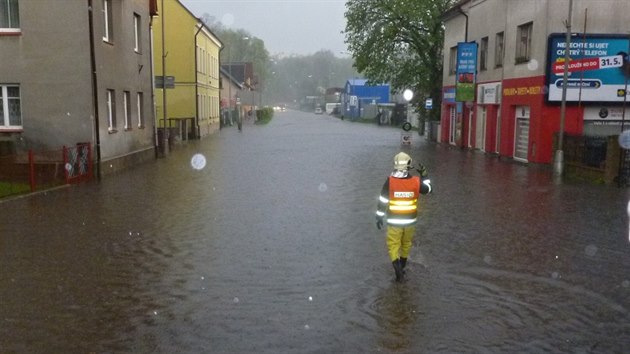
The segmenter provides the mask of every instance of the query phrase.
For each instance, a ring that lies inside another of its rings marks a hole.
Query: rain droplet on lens
[[[206,165],[206,159],[204,155],[198,153],[198,154],[193,155],[191,159],[191,165],[194,169],[199,170],[203,169]]]
[[[586,255],[591,256],[595,256],[598,250],[597,246],[593,245],[589,245],[585,247],[585,251]]]
[[[238,297],[234,297],[233,302],[235,303],[239,303],[239,301],[240,301]]]
[[[549,89],[548,86],[544,85],[543,87],[542,85],[542,93],[543,95],[547,95],[549,93]]]
[[[327,191],[328,188],[326,184],[324,183],[320,183],[319,187],[318,188],[320,192],[324,192]]]
[[[484,262],[488,264],[490,264],[492,261],[492,257],[490,256],[485,256],[484,258]]]
[[[553,279],[558,279],[560,276],[558,272],[553,272],[551,275]]]
[[[623,281],[622,282],[622,287],[626,288],[630,287],[630,281],[626,280],[625,280]]]
[[[309,296],[308,300],[310,301],[314,301],[313,300],[312,296]]]
[[[310,327],[308,324],[303,327],[307,330],[311,329],[310,328]]]
[[[533,59],[532,59],[528,62],[527,67],[530,71],[534,71],[538,69],[539,65],[537,60]]]

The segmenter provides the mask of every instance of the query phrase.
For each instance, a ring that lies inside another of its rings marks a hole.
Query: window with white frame
[[[4,85],[0,84],[0,129],[22,129],[21,105],[20,92],[20,87],[17,85]]]
[[[448,69],[449,75],[453,75],[456,73],[457,57],[457,46],[455,46],[450,48],[449,57],[449,65]]]
[[[123,97],[124,119],[124,128],[125,130],[129,130],[132,128],[131,123],[131,111],[130,92],[128,91],[124,91],[123,93]]]
[[[532,37],[533,21],[525,24],[518,26],[517,31],[516,54],[515,58],[516,64],[527,62],[531,59],[531,45]]]
[[[487,70],[487,66],[488,48],[488,37],[484,37],[481,39],[480,48],[480,54],[479,62],[480,60],[479,66],[480,70]]]
[[[115,102],[115,91],[107,88],[106,95],[106,105],[108,121],[108,129],[111,133],[116,131],[116,125]]]
[[[496,34],[495,41],[495,67],[502,67],[503,65],[504,49],[504,32],[500,32]]]
[[[103,40],[107,42],[113,42],[113,30],[112,7],[112,0],[103,0],[103,21],[104,25]]]
[[[134,50],[137,54],[141,52],[140,48],[142,47],[140,46],[141,40],[141,19],[140,15],[134,13]]]
[[[138,91],[137,96],[137,108],[136,106],[137,112],[137,120],[138,128],[143,128],[144,126],[144,109],[143,111],[144,102],[143,93]]]
[[[20,32],[19,11],[18,0],[0,0],[0,32]]]

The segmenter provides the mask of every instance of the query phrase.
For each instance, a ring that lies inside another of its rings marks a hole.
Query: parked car
[[[323,114],[323,112],[321,108],[319,107],[318,106],[315,110],[315,114]]]

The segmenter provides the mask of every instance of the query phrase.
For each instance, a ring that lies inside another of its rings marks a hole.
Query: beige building
[[[152,101],[151,20],[155,7],[155,0],[69,0],[44,3],[40,0],[5,1],[7,11],[0,12],[0,102],[0,140],[17,152],[28,150],[51,150],[86,142],[94,149],[94,159],[99,173],[107,173],[136,163],[154,158],[154,118]]]
[[[548,164],[552,162],[554,137],[561,129],[561,98],[566,31],[565,23],[569,14],[569,0],[461,0],[443,16],[445,28],[441,132],[440,141],[453,145],[492,153],[519,161]],[[630,0],[574,0],[571,13],[572,33],[569,54],[570,72],[567,86],[566,115],[563,132],[573,135],[606,136],[619,132],[624,95],[618,95],[628,78],[628,72],[623,73],[622,64],[628,61]]]

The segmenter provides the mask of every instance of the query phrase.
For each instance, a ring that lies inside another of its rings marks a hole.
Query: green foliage
[[[12,195],[28,193],[30,192],[30,185],[23,183],[18,183],[0,182],[0,198],[5,197]]]
[[[256,118],[257,116],[256,124],[266,124],[270,122],[273,117],[274,113],[274,112],[273,108],[269,107],[265,107],[256,111]]]
[[[321,96],[327,88],[344,86],[346,81],[359,75],[353,67],[353,60],[349,58],[338,58],[330,50],[321,50],[311,55],[303,56],[276,57],[272,59],[272,74],[269,78],[269,91],[268,98],[271,103],[295,103],[307,96]]]
[[[413,89],[415,93],[412,104],[421,108],[425,97],[433,97],[434,106],[440,107],[441,99],[443,47],[444,33],[441,15],[456,1],[452,0],[348,0],[346,4],[347,10],[345,14],[347,22],[345,31],[346,41],[349,49],[353,54],[356,68],[372,82],[388,82],[394,90],[401,91],[407,88]],[[439,120],[439,109],[434,109],[429,112],[434,120]]]

